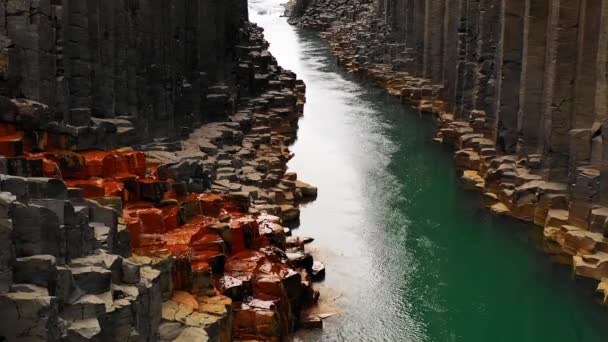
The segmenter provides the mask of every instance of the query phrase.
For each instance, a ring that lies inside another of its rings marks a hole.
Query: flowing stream
[[[398,100],[387,96],[379,89],[358,78],[347,74],[337,66],[328,46],[313,32],[291,27],[282,16],[284,0],[250,0],[250,18],[264,28],[273,53],[281,65],[296,72],[307,84],[307,101],[304,118],[300,122],[299,139],[293,147],[296,156],[289,165],[302,179],[319,187],[319,198],[302,209],[301,225],[295,234],[316,238],[308,250],[327,267],[327,279],[318,285],[325,300],[331,304],[328,311],[338,313],[326,319],[323,331],[304,331],[296,334],[295,341],[515,341],[608,341],[608,316],[603,308],[594,302],[593,286],[580,280],[574,280],[568,267],[555,265],[538,249],[539,229],[513,220],[494,218],[479,205],[478,195],[461,189],[450,151],[432,140],[434,130],[431,118],[406,109]]]

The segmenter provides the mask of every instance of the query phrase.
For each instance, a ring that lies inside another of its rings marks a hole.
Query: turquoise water
[[[573,279],[568,267],[553,265],[537,247],[538,229],[509,219],[494,218],[480,206],[477,195],[461,190],[450,151],[432,141],[433,121],[406,109],[395,99],[387,97],[378,89],[342,71],[336,66],[327,46],[313,33],[290,27],[281,16],[280,0],[254,0],[250,2],[251,19],[264,27],[273,52],[282,66],[294,70],[307,84],[307,103],[290,167],[304,180],[320,187],[318,200],[302,209],[301,226],[295,234],[317,238],[310,249],[317,258],[325,262],[328,274],[321,286],[323,292],[339,306],[342,312],[325,320],[325,330],[299,333],[293,339],[307,341],[608,341],[608,316],[603,308],[594,302],[592,285]]]

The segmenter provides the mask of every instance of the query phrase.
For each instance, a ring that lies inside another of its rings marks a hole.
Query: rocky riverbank
[[[596,83],[581,83],[588,69],[577,69],[581,74],[555,74],[555,70],[570,70],[577,62],[576,56],[566,56],[562,48],[579,44],[581,61],[588,57],[589,68],[600,72],[605,37],[590,29],[581,32],[580,39],[559,30],[558,26],[572,18],[564,12],[544,12],[554,20],[555,27],[548,27],[550,36],[556,38],[544,45],[530,25],[541,25],[541,2],[528,1],[531,5],[524,8],[523,1],[512,2],[505,9],[491,1],[474,1],[467,7],[459,7],[456,1],[424,6],[424,1],[377,1],[353,0],[336,7],[320,1],[295,1],[291,23],[304,27],[325,30],[321,34],[330,44],[339,64],[352,73],[363,75],[416,110],[434,115],[438,126],[436,141],[455,147],[455,163],[462,171],[464,185],[480,192],[485,205],[496,214],[511,216],[543,227],[546,251],[559,262],[571,265],[574,274],[599,281],[597,289],[604,304],[608,295],[608,210],[603,183],[605,159],[602,155],[602,93],[597,93],[597,118],[586,117],[582,114],[557,112],[551,104],[541,120],[534,108],[540,111],[543,103],[555,103],[571,89],[575,98],[565,97],[560,106],[569,101],[580,107],[587,101],[585,87],[604,90],[605,80],[598,78]],[[586,15],[577,19],[582,26],[604,19],[604,14],[587,9]],[[547,55],[554,65],[537,65],[544,57],[545,49],[558,55]],[[604,1],[587,5],[607,7]],[[540,88],[537,81],[546,81]],[[503,24],[504,31],[495,30]]]
[[[316,198],[317,188],[300,181],[287,168],[305,100],[305,86],[292,72],[282,69],[270,53],[261,28],[242,20],[247,2],[233,1],[213,9],[232,20],[216,17],[214,23],[199,22],[180,5],[170,8],[171,20],[185,20],[190,31],[223,41],[218,56],[229,46],[226,62],[202,50],[207,41],[190,38],[185,42],[163,30],[164,23],[157,28],[163,37],[150,36],[131,20],[161,13],[162,8],[144,1],[124,9],[116,2],[87,2],[87,9],[70,0],[66,8],[46,2],[9,1],[0,12],[3,21],[2,82],[5,87],[0,98],[0,297],[0,339],[8,341],[180,341],[285,340],[294,329],[322,327],[321,319],[302,313],[319,298],[311,283],[324,277],[324,267],[304,250],[311,238],[293,236],[285,225],[298,220],[300,203]],[[207,57],[193,61],[207,73],[196,73],[195,78],[214,82],[160,84],[158,77],[175,81],[188,67],[170,60],[143,70],[120,58],[108,54],[97,60],[87,51],[98,38],[99,23],[111,26],[103,43],[120,51],[122,43],[137,42],[132,48],[145,55],[150,43],[177,39],[190,59],[200,52]],[[37,77],[42,76],[59,89],[71,87],[65,102],[45,102]],[[75,60],[65,60],[61,51],[43,44],[40,34],[59,34],[61,28],[75,39],[59,40]],[[72,72],[66,81],[44,76],[49,66],[63,65]],[[100,67],[112,69],[124,65],[124,74],[82,74]],[[142,93],[128,80],[131,76],[144,82],[143,76],[153,78]],[[120,114],[120,99],[131,101],[133,112]],[[89,97],[72,91],[88,83]],[[234,42],[212,34],[234,32]],[[118,14],[116,22],[108,22],[104,10]],[[206,4],[195,2],[202,13],[210,14]],[[34,23],[21,20],[33,13]],[[157,102],[145,104],[150,95]],[[175,110],[175,116],[162,110]],[[38,68],[23,68],[24,63]]]

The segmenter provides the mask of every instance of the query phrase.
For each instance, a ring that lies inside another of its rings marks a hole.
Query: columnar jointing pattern
[[[602,133],[601,125],[606,112],[606,27],[606,1],[574,0],[504,0],[500,1],[480,0],[391,0],[381,2],[382,15],[390,19],[394,40],[405,45],[405,50],[413,62],[408,67],[413,76],[422,77],[442,85],[441,96],[457,120],[468,120],[473,112],[484,117],[484,135],[494,141],[499,153],[524,156],[538,154],[546,156],[543,162],[548,179],[558,181],[574,180],[577,168],[590,165],[598,167],[603,164]]]
[[[261,28],[247,21],[247,0],[0,0],[0,341],[211,341],[226,342],[234,340],[283,341],[297,328],[322,328],[321,317],[303,311],[315,304],[319,297],[311,282],[324,279],[325,269],[303,247],[313,239],[290,236],[282,224],[299,220],[299,204],[316,196],[317,189],[300,181],[287,168],[305,100],[305,84],[292,72],[281,68],[270,53]]]
[[[543,226],[550,252],[560,261],[572,264],[575,274],[602,281],[597,290],[608,295],[608,254],[604,246],[608,243],[608,156],[606,119],[608,114],[608,0],[381,0],[375,8],[366,0],[352,0],[359,12],[356,23],[337,20],[322,36],[329,40],[339,63],[352,72],[364,74],[386,89],[389,94],[400,97],[415,108],[436,114],[439,130],[436,140],[456,146],[455,163],[464,170],[463,179],[466,185],[482,191],[484,204],[497,213],[506,214]],[[330,17],[336,9],[325,11],[318,5],[322,0],[310,0],[305,7],[317,9],[292,22],[305,26],[317,17]],[[386,45],[400,47],[402,54],[382,54]]]
[[[7,69],[2,84],[3,93],[11,97],[21,97],[47,104],[55,111],[57,118],[75,126],[89,125],[91,117],[108,118],[127,116],[150,130],[149,135],[171,134],[185,120],[184,113],[193,113],[203,118],[213,113],[202,113],[201,109],[206,103],[207,88],[215,84],[231,82],[241,23],[247,18],[247,0],[206,0],[204,6],[197,0],[156,1],[134,0],[28,0],[24,1],[1,1],[0,6],[0,30],[3,68]]]

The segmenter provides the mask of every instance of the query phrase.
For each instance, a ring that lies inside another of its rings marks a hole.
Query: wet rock
[[[311,275],[314,282],[315,281],[320,281],[324,279],[325,277],[325,266],[320,262],[316,261],[313,263]]]
[[[291,264],[292,264],[296,267],[299,267],[305,269],[309,271],[312,270],[313,264],[313,258],[309,253],[299,252],[289,252],[288,251],[287,256]]]

